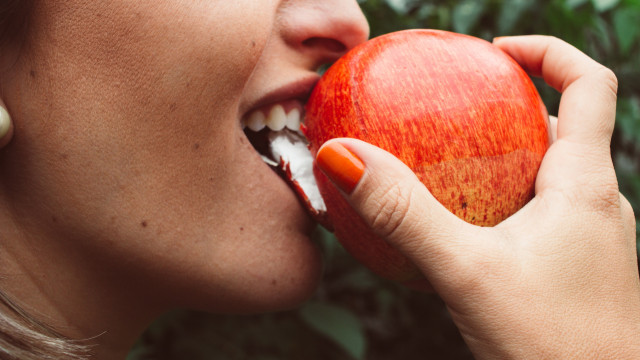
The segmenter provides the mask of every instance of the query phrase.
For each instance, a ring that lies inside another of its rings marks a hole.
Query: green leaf
[[[613,24],[620,49],[621,55],[628,55],[635,41],[640,33],[638,26],[638,21],[640,21],[640,10],[632,8],[618,8],[613,14]]]
[[[390,313],[392,306],[396,303],[397,299],[397,295],[386,289],[381,288],[376,292],[375,296],[376,302],[380,310],[379,312],[382,316],[386,316]]]
[[[334,235],[324,228],[318,225],[312,233],[312,238],[315,243],[319,244],[323,252],[325,257],[325,261],[330,262],[332,261],[341,246],[338,242]]]
[[[595,8],[598,12],[604,12],[612,9],[621,1],[619,0],[592,0],[592,2]]]
[[[604,16],[596,15],[593,18],[591,28],[594,39],[595,40],[585,45],[593,47],[597,42],[599,48],[603,49],[606,53],[610,53],[613,47],[611,30],[609,29],[611,28],[607,22],[603,17]],[[594,50],[591,53],[592,58],[596,54]]]
[[[350,355],[354,358],[359,360],[364,358],[366,347],[366,339],[364,329],[358,317],[348,310],[344,308],[320,302],[310,302],[303,307],[300,311],[301,317],[310,327],[331,340],[340,346]]]
[[[374,289],[379,286],[379,279],[368,270],[363,267],[358,267],[338,278],[332,285],[332,290],[337,291],[337,290],[354,289],[361,291]]]
[[[470,31],[476,24],[483,14],[486,8],[487,0],[465,0],[460,3],[454,8],[452,17],[453,29],[454,31],[459,33],[468,34]]]
[[[588,2],[590,0],[566,0],[566,2],[565,3],[568,8],[573,9],[574,9]]]
[[[535,5],[535,0],[512,0],[510,1],[503,2],[497,19],[498,31],[500,35],[502,35],[510,33],[519,20],[526,11]]]
[[[624,98],[618,100],[618,109],[616,117],[616,125],[621,131],[623,137],[630,141],[637,143],[640,143],[640,98]]]
[[[437,12],[439,23],[441,28],[448,29],[450,29],[451,25],[451,12],[448,7],[439,6]]]
[[[399,14],[406,15],[407,13],[411,8],[413,4],[413,1],[409,0],[386,0],[387,5],[390,7]]]

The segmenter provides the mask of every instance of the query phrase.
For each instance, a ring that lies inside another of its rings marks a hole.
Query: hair
[[[19,41],[24,32],[26,26],[28,14],[32,4],[32,0],[0,0],[0,44],[4,45],[8,42]]]
[[[56,360],[60,359],[79,360],[89,359],[90,354],[90,347],[79,342],[69,339],[27,313],[17,302],[12,299],[0,288],[0,359],[15,360]],[[0,0],[0,52],[3,47],[18,44],[23,40],[27,28],[28,16],[33,0]]]
[[[9,360],[56,360],[60,359],[83,360],[88,358],[90,348],[76,341],[68,339],[46,325],[33,318],[1,291],[0,292],[0,328],[0,358]]]

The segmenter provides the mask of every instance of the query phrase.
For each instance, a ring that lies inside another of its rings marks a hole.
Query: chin
[[[250,266],[246,269],[247,281],[246,293],[241,294],[241,298],[247,300],[240,312],[253,313],[287,310],[297,307],[311,297],[315,292],[321,280],[323,271],[323,262],[320,250],[310,237],[309,232],[304,233],[289,234],[284,238],[271,238],[274,245],[273,253],[264,251],[260,260],[255,262],[260,266]],[[238,305],[243,303],[238,301]]]
[[[247,314],[280,311],[295,308],[312,296],[316,290],[322,277],[323,263],[320,249],[310,236],[316,226],[290,190],[281,194],[281,198],[277,205],[267,211],[261,221],[257,221],[250,226],[245,226],[242,237],[229,242],[229,248],[218,248],[220,256],[211,259],[199,273],[196,282],[189,284],[189,292],[197,291],[195,309],[218,313],[228,313]],[[194,307],[194,303],[189,303],[185,307]]]
[[[207,242],[213,245],[197,256],[200,267],[192,268],[193,281],[186,285],[195,297],[188,299],[187,307],[193,307],[195,298],[195,309],[218,313],[238,313],[242,314],[270,312],[292,309],[309,299],[316,291],[322,276],[323,264],[320,250],[310,237],[316,225],[304,200],[278,168],[264,161],[265,156],[258,151],[261,147],[252,140],[264,140],[269,131],[264,130],[256,136],[248,135],[238,127],[240,141],[227,167],[231,172],[228,190],[221,196],[228,205],[223,212],[224,222],[214,225],[209,224],[208,233],[216,235]],[[287,109],[299,109],[302,105],[289,101]]]
[[[298,246],[287,254],[271,259],[264,257],[259,261],[265,265],[241,269],[242,273],[237,275],[234,282],[225,288],[217,288],[211,296],[205,296],[210,301],[198,307],[202,310],[218,313],[252,314],[290,310],[299,306],[314,295],[322,276],[322,260],[319,249],[311,244],[310,239],[294,239],[307,245],[303,246]]]
[[[244,258],[237,266],[243,274],[242,291],[230,311],[245,313],[255,313],[285,310],[295,308],[310,298],[315,292],[322,278],[323,264],[320,248],[310,237],[317,226],[305,202],[293,188],[288,180],[263,163],[260,167],[265,173],[261,187],[263,192],[261,196],[264,202],[260,212],[264,214],[254,227],[254,241],[247,241],[250,247],[245,249]]]
[[[297,249],[296,257],[278,259],[281,263],[270,270],[273,276],[269,277],[252,287],[251,293],[256,295],[251,299],[252,303],[249,307],[249,312],[266,312],[288,310],[295,308],[313,296],[322,278],[323,264],[319,249],[307,238],[300,241],[313,246],[306,249]]]

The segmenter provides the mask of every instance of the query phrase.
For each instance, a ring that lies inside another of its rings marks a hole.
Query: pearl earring
[[[11,126],[11,118],[9,114],[6,109],[2,106],[0,106],[0,139],[4,138],[8,133]]]

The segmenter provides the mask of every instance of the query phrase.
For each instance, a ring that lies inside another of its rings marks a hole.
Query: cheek
[[[261,2],[244,1],[246,6],[236,2],[196,1],[187,6],[177,6],[177,1],[162,0],[156,3],[123,1],[84,2],[82,7],[72,0],[61,2],[38,2],[35,8],[23,59],[6,85],[19,90],[11,93],[7,100],[15,114],[17,135],[14,142],[14,157],[19,160],[12,172],[21,177],[15,184],[14,193],[39,200],[35,203],[26,201],[31,208],[29,212],[48,221],[55,213],[58,227],[65,225],[76,233],[90,236],[116,225],[133,236],[152,215],[161,223],[180,228],[186,217],[176,216],[176,208],[183,213],[210,214],[232,184],[239,182],[230,174],[240,142],[238,105],[242,91],[270,34],[270,20],[257,14]],[[250,29],[243,25],[247,18],[255,18]]]
[[[151,6],[146,2],[133,2],[125,6],[120,2],[92,2],[79,8],[70,1],[57,4],[50,2],[36,8],[32,27],[30,55],[32,77],[51,76],[44,85],[55,88],[48,93],[50,106],[73,103],[72,109],[90,103],[92,111],[139,112],[158,114],[176,110],[180,102],[200,105],[219,110],[227,108],[240,93],[254,68],[271,32],[271,19],[260,14],[259,5],[241,4],[213,1],[199,1],[187,6],[168,5],[174,2],[164,0]],[[247,18],[252,19],[249,27],[246,23]],[[52,17],[51,12],[61,16]]]
[[[23,201],[26,213],[52,225],[86,254],[99,254],[99,260],[139,277],[171,290],[172,286],[194,295],[191,304],[203,307],[224,293],[228,298],[222,308],[274,308],[291,305],[307,296],[317,281],[320,267],[317,251],[306,238],[309,220],[285,184],[275,182],[271,173],[241,135],[237,103],[270,35],[272,2],[248,0],[241,2],[199,1],[183,9],[158,4],[150,13],[146,2],[134,2],[133,8],[107,7],[118,2],[90,2],[78,11],[58,11],[62,15],[52,23],[46,23],[47,16],[36,18],[30,60],[21,64],[20,92],[10,95],[19,119],[13,150],[17,158],[25,159],[9,172],[22,175],[12,191],[36,202]],[[95,14],[108,14],[119,19],[95,24]],[[71,1],[54,4],[62,8]],[[282,224],[286,218],[293,224]],[[53,9],[40,9],[44,14]]]
[[[119,169],[109,177],[119,177],[121,182],[139,181],[152,174],[170,176],[167,170],[177,171],[187,167],[185,157],[197,157],[222,165],[214,173],[224,175],[223,165],[233,149],[238,123],[237,107],[240,95],[258,59],[270,33],[270,19],[258,15],[260,2],[247,1],[243,4],[215,1],[199,1],[187,6],[177,6],[174,2],[162,1],[152,6],[147,2],[134,2],[125,6],[120,2],[91,2],[80,7],[69,2],[46,2],[36,7],[31,36],[29,63],[24,63],[23,95],[13,102],[30,124],[21,130],[25,140],[31,137],[48,157],[47,165],[56,164],[53,170],[66,171],[58,177],[79,181],[89,173],[103,173],[105,169]],[[66,169],[58,158],[74,160]],[[253,19],[249,28],[244,22],[247,18]],[[51,13],[61,14],[54,18]]]

